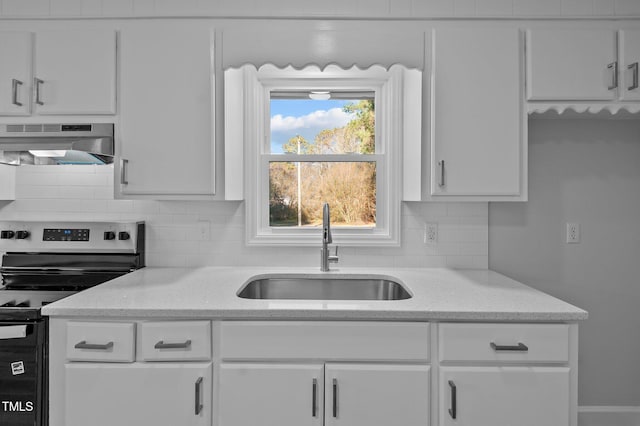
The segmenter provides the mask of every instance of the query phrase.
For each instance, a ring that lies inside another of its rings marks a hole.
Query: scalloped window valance
[[[345,30],[310,29],[293,23],[285,23],[286,28],[266,28],[262,27],[249,30],[226,30],[223,35],[223,69],[238,68],[247,64],[252,64],[258,68],[265,64],[271,64],[279,68],[291,67],[298,69],[313,65],[323,69],[329,65],[336,65],[344,69],[355,67],[365,70],[376,64],[388,69],[395,64],[400,64],[410,69],[424,70],[424,31],[391,32],[371,29]]]

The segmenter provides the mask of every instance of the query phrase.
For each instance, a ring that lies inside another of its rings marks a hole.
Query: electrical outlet
[[[438,225],[435,223],[425,223],[424,226],[424,243],[427,244],[433,244],[437,242],[438,236]]]
[[[210,240],[210,221],[206,220],[201,220],[197,222],[198,228],[198,237],[200,241],[205,241]]]
[[[566,243],[579,243],[580,241],[580,225],[577,223],[567,223],[566,226]]]

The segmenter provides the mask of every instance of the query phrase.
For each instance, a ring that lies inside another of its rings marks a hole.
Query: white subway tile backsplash
[[[2,0],[2,12],[4,16],[30,17],[31,16],[48,16],[50,13],[50,4],[49,0]]]
[[[601,16],[612,16],[616,14],[615,5],[615,0],[593,0],[594,15]]]
[[[615,0],[615,11],[616,15],[621,16],[636,15],[636,16],[640,15],[640,0]]]
[[[113,198],[113,167],[95,166],[40,166],[19,168],[17,179],[17,200],[11,203],[0,203],[0,218],[22,220],[145,220],[147,224],[148,266],[205,266],[280,265],[313,266],[318,264],[318,247],[246,247],[245,242],[245,225],[244,204],[240,202],[117,200]],[[340,247],[340,266],[347,267],[362,266],[488,268],[488,203],[424,203],[412,202],[402,204],[402,246],[393,248]],[[439,241],[434,244],[424,244],[423,236],[425,222],[437,223],[439,227]]]
[[[51,15],[56,16],[77,16],[81,15],[82,9],[82,0],[50,0],[50,5]]]
[[[102,12],[102,0],[82,0],[81,9],[81,14],[84,16],[91,16],[89,17],[101,16]]]
[[[415,17],[432,17],[453,16],[454,9],[453,0],[412,0],[412,15]]]
[[[513,0],[476,0],[476,12],[478,16],[486,16],[507,17],[513,15]]]
[[[125,17],[133,15],[133,0],[102,0],[102,12],[103,16],[119,16]]]
[[[521,16],[534,17],[543,16],[557,16],[561,15],[561,0],[513,0],[514,4],[513,3],[514,16]]]
[[[594,14],[594,7],[593,0],[562,0],[561,5],[562,9],[561,11],[562,15],[567,16],[590,16]]]
[[[156,0],[134,0],[133,7],[133,14],[136,16],[154,16],[156,13]]]
[[[467,17],[471,17],[476,15],[476,0],[454,0],[454,15],[457,16]]]

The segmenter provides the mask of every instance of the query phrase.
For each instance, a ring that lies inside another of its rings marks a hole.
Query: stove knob
[[[5,230],[0,232],[0,239],[13,239],[15,235],[15,232],[10,230]]]
[[[118,237],[119,240],[129,240],[130,238],[130,236],[128,232],[122,231],[123,232],[119,232]]]
[[[16,238],[19,239],[26,239],[30,236],[30,232],[25,230],[21,230],[16,232]]]
[[[115,236],[115,232],[111,231],[108,231],[104,232],[104,240],[115,240],[116,234]]]

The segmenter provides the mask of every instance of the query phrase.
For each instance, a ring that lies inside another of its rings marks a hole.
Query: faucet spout
[[[322,237],[321,260],[321,271],[326,272],[330,270],[329,266],[331,262],[332,263],[337,263],[339,259],[337,254],[338,250],[336,246],[336,255],[332,257],[329,253],[328,245],[332,243],[332,239],[330,221],[330,211],[329,204],[325,203],[323,206],[323,230]]]

